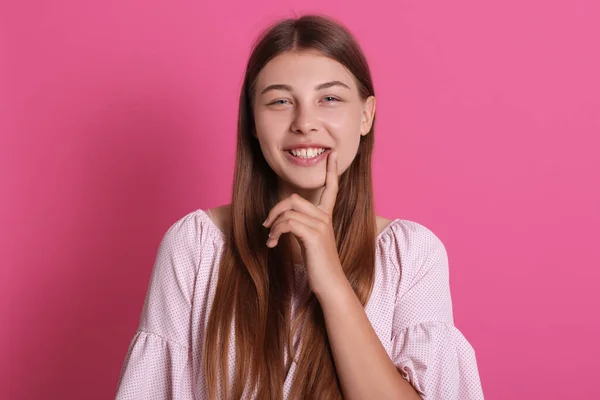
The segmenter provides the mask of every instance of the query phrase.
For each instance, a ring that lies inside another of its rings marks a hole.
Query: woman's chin
[[[296,192],[316,192],[324,187],[324,179],[317,179],[317,177],[312,176],[304,179],[297,178],[288,180],[286,184],[291,189]]]

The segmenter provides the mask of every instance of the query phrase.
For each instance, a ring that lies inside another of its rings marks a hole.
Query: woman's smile
[[[285,151],[285,155],[286,159],[298,166],[307,167],[313,166],[318,164],[327,159],[327,157],[332,150],[322,148],[324,149],[300,149],[288,151]]]

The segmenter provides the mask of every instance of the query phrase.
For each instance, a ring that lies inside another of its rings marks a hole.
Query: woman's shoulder
[[[423,224],[410,220],[397,218],[392,220],[379,235],[378,242],[379,251],[388,259],[391,259],[398,270],[406,273],[410,270],[415,273],[424,272],[423,268],[436,267],[447,265],[447,255],[445,245],[437,234],[431,229]]]
[[[219,230],[224,237],[229,231],[231,224],[231,204],[225,204],[214,208],[206,209],[205,213],[208,217],[213,226]]]
[[[379,235],[386,230],[393,221],[393,220],[380,216],[376,216],[377,232],[378,236]]]
[[[203,264],[210,265],[218,258],[226,240],[224,233],[214,223],[206,211],[198,209],[181,217],[171,224],[164,234],[159,245],[157,259],[157,271],[179,271],[178,273],[198,272],[198,268]]]
[[[380,236],[391,236],[396,240],[400,241],[406,244],[412,243],[415,244],[422,244],[426,247],[439,245],[441,240],[437,234],[427,226],[421,223],[414,221],[400,218],[390,219],[386,219],[381,217],[377,217],[378,225],[382,227],[379,233]]]
[[[185,242],[193,241],[200,244],[212,241],[223,241],[225,238],[225,233],[220,229],[220,225],[214,222],[211,214],[215,215],[214,209],[208,210],[198,209],[188,213],[171,224],[163,238],[178,242],[187,241]]]

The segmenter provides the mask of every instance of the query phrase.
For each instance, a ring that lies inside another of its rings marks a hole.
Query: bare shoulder
[[[231,204],[227,204],[212,208],[206,210],[206,212],[211,219],[214,223],[222,232],[227,233],[229,230],[231,222],[230,214]]]
[[[393,220],[391,220],[381,216],[376,216],[377,230],[377,234],[381,233]]]

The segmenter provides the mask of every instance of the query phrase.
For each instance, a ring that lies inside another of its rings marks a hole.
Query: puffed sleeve
[[[474,349],[459,330],[454,326],[449,282],[448,259],[445,247],[441,241],[433,232],[421,225],[415,223],[411,228],[407,229],[408,239],[408,248],[412,255],[406,258],[402,271],[401,283],[395,305],[392,344],[392,360],[400,372],[425,400],[473,400],[484,399]]]
[[[180,400],[193,398],[190,347],[191,308],[194,283],[199,261],[200,231],[197,224],[196,216],[192,213],[184,217],[171,226],[163,237],[159,246],[140,319],[140,324],[129,346],[121,372],[118,384],[116,400],[132,400],[169,399]]]

